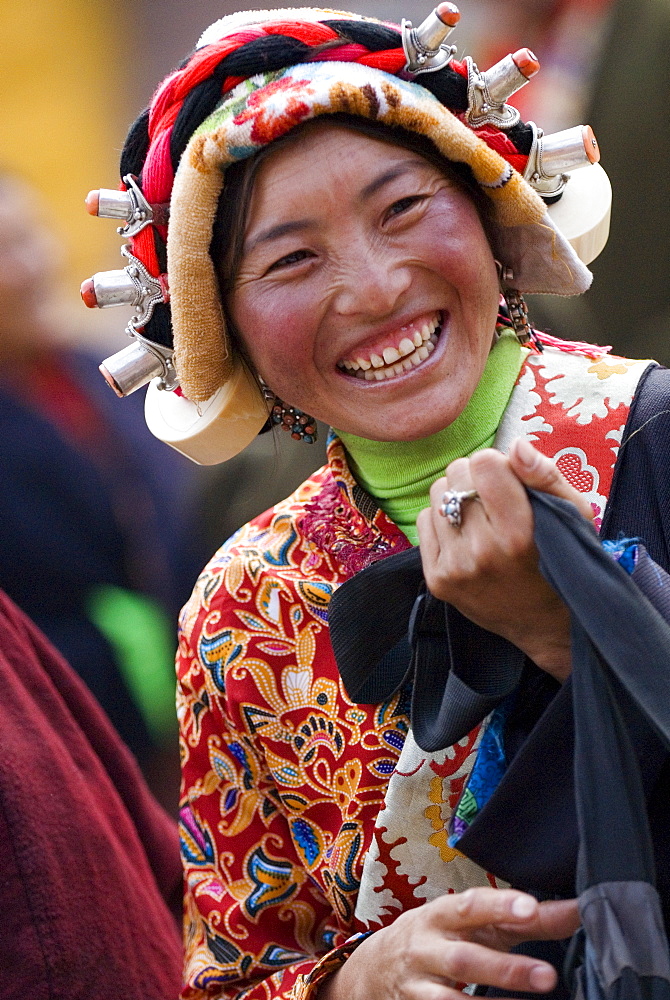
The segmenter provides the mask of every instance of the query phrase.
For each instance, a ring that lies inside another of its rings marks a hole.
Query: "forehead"
[[[365,134],[340,124],[319,120],[309,124],[268,152],[259,165],[254,186],[254,201],[269,199],[278,207],[293,193],[302,198],[308,197],[314,192],[330,192],[335,197],[341,197],[345,191],[354,192],[363,188],[370,180],[394,167],[437,169],[427,162],[419,153],[385,139]]]

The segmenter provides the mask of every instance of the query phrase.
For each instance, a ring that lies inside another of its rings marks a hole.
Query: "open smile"
[[[378,346],[376,350],[368,348],[363,349],[354,356],[337,362],[338,369],[348,376],[367,381],[383,381],[401,376],[423,364],[434,350],[441,332],[443,320],[441,312],[437,312],[429,317],[423,317],[400,328],[394,336],[384,338],[388,343],[384,346]]]

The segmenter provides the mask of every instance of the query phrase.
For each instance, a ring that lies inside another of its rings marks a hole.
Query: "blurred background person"
[[[58,292],[61,254],[58,241],[48,224],[48,213],[38,194],[14,175],[0,175],[0,478],[0,585],[40,627],[88,685],[164,801],[173,798],[177,765],[174,732],[174,619],[196,577],[199,553],[192,553],[188,513],[188,487],[193,473],[190,463],[161,446],[145,429],[140,396],[121,407],[97,372],[98,354],[68,343]]]
[[[541,121],[546,132],[558,131],[581,119],[592,124],[602,152],[602,162],[612,182],[613,200],[610,237],[604,251],[593,264],[594,282],[589,294],[569,300],[527,296],[532,319],[539,329],[560,331],[564,337],[613,345],[616,354],[652,358],[670,365],[670,167],[670,105],[665,97],[670,91],[670,0],[474,0],[479,40],[472,49],[486,66],[505,55],[516,37],[535,50],[543,68],[532,85],[512,97],[524,119]]]
[[[602,151],[602,160],[613,187],[611,231],[605,250],[594,264],[594,283],[588,294],[571,303],[536,299],[528,306],[538,327],[561,329],[563,337],[585,336],[599,343],[612,344],[616,353],[653,358],[666,365],[670,364],[670,107],[666,97],[670,90],[670,0],[573,0],[573,4],[593,13],[591,29],[585,22],[583,50],[594,55],[583,63],[580,91],[585,120],[592,124]],[[575,31],[561,38],[557,21],[551,51],[560,53],[567,64]]]

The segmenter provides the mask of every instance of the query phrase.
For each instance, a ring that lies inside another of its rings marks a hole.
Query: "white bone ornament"
[[[576,169],[567,175],[569,180],[559,201],[548,207],[548,214],[557,229],[566,237],[581,260],[587,265],[601,253],[608,239],[610,224],[612,196],[611,184],[605,170],[597,163],[592,163],[588,168]]]
[[[548,205],[548,214],[552,222],[569,242],[583,263],[588,264],[598,256],[606,244],[609,233],[612,193],[608,176],[599,163],[600,154],[597,142],[590,126],[578,126],[546,136],[535,125],[536,135],[524,176],[540,194],[549,199],[555,193],[561,196]]]
[[[257,435],[268,418],[268,406],[254,378],[241,362],[236,362],[233,373],[227,383],[203,403],[195,404],[179,393],[160,388],[160,379],[154,379],[148,387],[145,403],[145,417],[148,428],[155,436],[196,463],[202,465],[212,465],[226,461],[242,451]]]

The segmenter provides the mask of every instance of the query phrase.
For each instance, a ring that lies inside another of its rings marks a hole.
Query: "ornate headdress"
[[[590,273],[584,265],[601,251],[607,236],[609,185],[601,168],[570,174],[577,167],[598,161],[598,147],[590,129],[583,125],[546,137],[534,123],[525,124],[507,101],[540,67],[530,49],[520,49],[483,73],[469,57],[457,62],[454,47],[445,42],[461,15],[452,3],[441,3],[417,29],[404,20],[400,27],[342,12],[306,8],[244,12],[222,18],[204,32],[193,54],[159,86],[150,106],[131,127],[121,159],[122,189],[91,192],[87,201],[90,213],[125,221],[119,232],[130,241],[121,250],[130,263],[122,270],[98,273],[82,285],[83,300],[91,306],[132,305],[135,311],[128,328],[134,344],[106,361],[100,369],[121,396],[154,379],[148,395],[147,420],[153,432],[199,462],[221,461],[244,448],[267,419],[267,404],[258,385],[238,359],[227,335],[217,279],[209,248],[226,166],[248,157],[301,123],[320,115],[347,113],[427,136],[444,157],[466,165],[492,205],[491,239],[495,256],[503,262],[502,281],[513,296],[521,292],[580,293],[590,286]],[[519,333],[528,336],[521,314]]]

